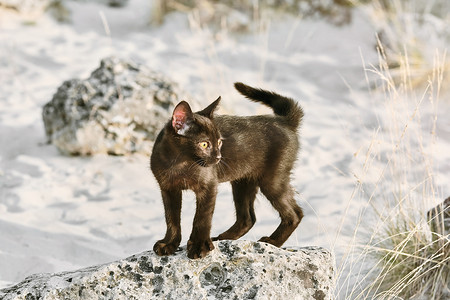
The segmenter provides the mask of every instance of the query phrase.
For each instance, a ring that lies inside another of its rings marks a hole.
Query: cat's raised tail
[[[236,82],[234,85],[237,90],[243,95],[253,101],[257,102],[261,102],[272,108],[275,114],[277,115],[286,117],[287,122],[289,126],[295,130],[298,128],[301,123],[304,114],[302,109],[297,103],[297,102],[290,98],[282,96],[276,93],[264,90],[251,87],[240,82]]]

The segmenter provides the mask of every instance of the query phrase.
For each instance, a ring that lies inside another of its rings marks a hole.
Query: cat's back
[[[257,138],[261,140],[283,139],[285,143],[298,141],[297,132],[293,130],[286,122],[285,118],[272,115],[241,116],[219,115],[215,117],[214,121],[223,137],[235,135],[245,137],[252,139]]]

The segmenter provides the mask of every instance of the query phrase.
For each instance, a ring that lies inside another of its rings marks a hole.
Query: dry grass
[[[448,47],[448,40],[450,36],[450,2],[446,0],[423,1],[415,0],[396,0],[392,1],[382,0],[374,0],[364,7],[371,18],[378,33],[378,38],[384,46],[385,61],[389,65],[392,78],[397,83],[402,81],[405,74],[403,70],[402,61],[406,56],[408,59],[407,64],[409,69],[407,75],[411,85],[415,88],[425,88],[436,67],[435,55],[436,49],[442,54]],[[448,74],[450,70],[450,62],[439,62],[439,66]],[[450,75],[442,81],[444,88],[450,85]]]
[[[151,16],[151,23],[160,24],[163,22],[166,15],[174,11],[190,13],[198,16],[202,24],[206,24],[212,28],[219,29],[224,27],[233,32],[250,31],[259,30],[252,25],[257,24],[263,15],[280,15],[290,14],[296,16],[300,15],[303,17],[319,17],[327,19],[330,22],[337,25],[348,24],[351,20],[351,9],[353,5],[352,1],[348,0],[333,0],[327,1],[305,0],[293,0],[289,1],[283,0],[242,0],[236,1],[228,0],[224,1],[210,0],[156,0]]]
[[[399,56],[399,66],[393,71],[389,64],[385,48],[378,39],[379,66],[370,66],[365,70],[375,76],[375,95],[383,94],[382,100],[386,110],[383,120],[384,124],[377,130],[367,150],[363,169],[368,173],[378,168],[377,181],[371,185],[364,185],[364,177],[357,186],[356,190],[366,197],[376,216],[376,220],[372,225],[372,231],[366,245],[356,245],[351,251],[356,253],[344,268],[350,268],[360,283],[349,287],[352,281],[347,277],[341,284],[340,295],[346,287],[345,298],[352,299],[442,299],[450,296],[449,284],[450,276],[450,245],[449,236],[442,231],[433,232],[430,227],[431,220],[427,220],[427,211],[444,198],[437,190],[435,180],[435,164],[433,158],[435,154],[437,112],[439,100],[441,96],[446,64],[446,52],[436,52],[432,69],[422,89],[413,83],[412,69],[407,54]],[[372,266],[369,270],[358,270],[352,264],[359,261],[371,262]],[[355,230],[355,237],[360,229],[359,221]],[[394,76],[401,73],[400,77]]]
[[[427,220],[427,211],[448,196],[437,189],[436,179],[437,131],[439,102],[449,96],[450,76],[450,63],[446,60],[447,46],[449,15],[450,1],[390,1],[376,0],[368,3],[365,7],[378,30],[376,42],[379,56],[379,64],[366,66],[363,60],[368,85],[377,107],[385,106],[379,118],[379,128],[374,131],[372,139],[367,147],[355,155],[363,156],[361,173],[356,176],[357,182],[349,204],[356,198],[365,198],[368,204],[357,221],[352,244],[348,246],[347,253],[338,269],[339,283],[336,294],[340,299],[450,299],[450,246],[449,235],[442,230],[432,231],[430,226],[433,220]],[[373,221],[362,219],[375,216]]]
[[[393,296],[399,296],[405,299],[408,299],[419,296],[425,296],[431,299],[445,299],[445,295],[448,296],[448,286],[450,278],[450,243],[449,238],[441,234],[430,232],[430,230],[418,222],[412,220],[406,221],[412,217],[411,216],[399,216],[395,222],[388,223],[383,234],[387,237],[378,243],[371,246],[375,254],[380,260],[379,266],[381,271],[376,278],[374,284],[370,286],[369,291],[375,294],[381,299],[388,299]],[[434,240],[431,235],[435,236]]]

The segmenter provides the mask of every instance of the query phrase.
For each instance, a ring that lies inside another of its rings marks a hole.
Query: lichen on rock
[[[61,152],[71,155],[89,155],[99,153],[106,153],[114,155],[123,155],[138,152],[146,154],[150,154],[152,143],[160,130],[170,117],[173,108],[180,100],[189,100],[185,93],[181,91],[176,83],[142,65],[127,60],[111,57],[102,60],[99,68],[93,71],[89,78],[84,80],[74,79],[66,81],[60,86],[50,102],[45,105],[42,114],[48,141],[54,144]]]
[[[282,249],[263,243],[244,241],[215,241],[215,249],[203,259],[192,260],[187,257],[185,248],[180,248],[173,256],[158,257],[153,251],[144,252],[116,262],[75,271],[55,274],[38,274],[29,277],[19,284],[0,291],[0,298],[5,300],[34,299],[317,299],[332,299],[334,288],[334,257],[328,250],[317,247]]]

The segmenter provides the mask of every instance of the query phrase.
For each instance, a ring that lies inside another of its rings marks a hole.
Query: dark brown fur
[[[214,210],[218,183],[231,181],[236,212],[236,222],[228,229],[213,240],[237,239],[249,231],[256,221],[253,205],[259,188],[279,213],[281,222],[277,229],[268,237],[263,237],[259,240],[279,247],[285,242],[301,221],[303,214],[294,197],[294,192],[290,184],[290,176],[299,148],[297,131],[303,116],[302,108],[293,100],[268,91],[253,88],[237,82],[234,87],[242,94],[252,100],[266,104],[274,110],[275,115],[264,115],[244,117],[232,116],[213,116],[221,97],[200,112],[192,113],[188,104],[183,101],[175,108],[172,120],[166,124],[156,140],[151,158],[151,168],[161,188],[167,227],[166,236],[154,245],[154,251],[159,255],[169,255],[174,253],[181,241],[180,216],[181,212],[182,190],[191,189],[196,193],[197,206],[191,235],[187,244],[188,257],[193,258],[203,257],[214,248],[210,235],[212,217]]]

